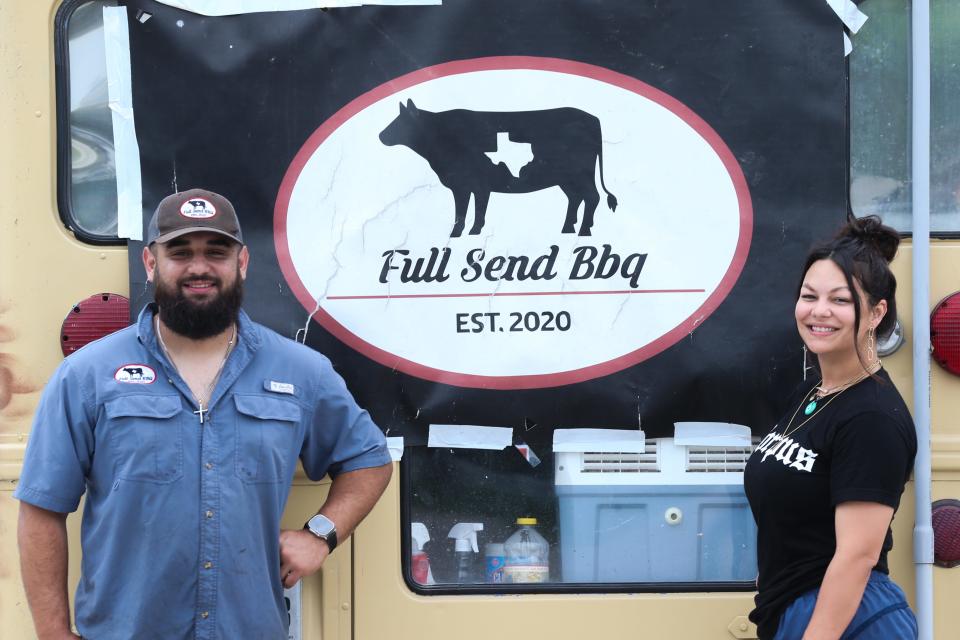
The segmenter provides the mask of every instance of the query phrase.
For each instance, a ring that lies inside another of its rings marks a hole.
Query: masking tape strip
[[[841,20],[850,33],[856,34],[862,27],[869,17],[861,12],[856,4],[851,0],[825,0],[831,8]],[[852,52],[852,41],[845,30],[843,34],[844,55],[847,56]]]
[[[352,7],[366,5],[413,6],[422,5],[441,5],[443,0],[369,0],[365,1],[355,0],[157,0],[162,4],[205,16],[222,16],[252,13],[304,10],[310,9]]]
[[[868,16],[861,12],[856,4],[851,0],[826,0],[828,4],[834,11],[850,32],[856,34],[868,19]]]
[[[115,7],[105,6],[103,10],[104,37],[109,107],[111,111],[114,146],[114,163],[116,175],[117,195],[118,237],[142,240],[142,191],[139,147],[137,142],[132,102],[132,92],[129,35],[126,8],[122,6]]]
[[[573,429],[558,429],[554,431],[553,440],[553,452],[632,452],[643,453],[645,446],[645,435],[643,431],[637,429],[625,430],[603,429],[577,428]]]
[[[752,445],[750,427],[731,423],[713,422],[675,422],[674,444],[682,446],[748,447]]]
[[[428,447],[449,448],[461,448],[495,450],[502,450],[512,445],[513,437],[513,432],[511,428],[467,425],[453,425],[431,424],[429,428]]]
[[[401,460],[404,452],[404,437],[387,437],[387,445],[392,461],[396,462]]]

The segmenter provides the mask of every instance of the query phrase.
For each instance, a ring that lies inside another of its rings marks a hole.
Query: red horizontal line
[[[326,300],[364,300],[387,299],[448,298],[497,297],[542,296],[575,295],[611,295],[634,294],[685,293],[704,293],[705,289],[649,289],[645,290],[624,290],[590,291],[506,292],[476,293],[432,294],[404,294],[382,295],[353,295],[327,296]]]

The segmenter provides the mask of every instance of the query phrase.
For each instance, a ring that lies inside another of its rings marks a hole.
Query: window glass
[[[931,205],[933,220],[930,227],[935,231],[960,231],[960,135],[960,111],[957,107],[960,102],[960,4],[954,0],[934,0],[931,6],[932,68],[931,97],[932,122],[931,129]]]
[[[910,6],[908,0],[866,0],[860,7],[870,18],[854,39],[854,50],[850,57],[851,120],[851,202],[856,215],[878,214],[901,231],[911,231],[910,120]],[[954,106],[960,98],[960,68],[957,63],[960,52],[960,4],[950,0],[934,0],[931,5],[931,232],[960,232],[960,156],[955,152],[960,145],[960,117]]]
[[[70,183],[67,202],[62,201],[70,210],[61,212],[81,234],[102,237],[117,237],[117,198],[111,111],[108,104],[107,80],[102,9],[106,6],[116,6],[117,2],[96,1],[79,4],[67,18],[67,63],[64,67],[68,72],[67,84],[69,95],[69,147],[61,146],[61,153],[66,152],[70,156],[60,159],[61,170],[69,172]]]
[[[679,591],[712,587],[752,589],[756,571],[755,526],[742,487],[742,470],[752,448],[677,446],[671,438],[647,439],[640,452],[551,451],[550,443],[530,444],[541,464],[534,466],[514,446],[500,451],[418,447],[408,447],[403,460],[407,468],[411,544],[407,579],[416,590],[447,592],[457,590],[532,591],[556,588],[603,591],[619,585],[635,590]]]

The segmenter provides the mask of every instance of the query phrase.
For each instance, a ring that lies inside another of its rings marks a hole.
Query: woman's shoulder
[[[880,436],[884,431],[892,435],[897,434],[910,445],[915,446],[916,438],[914,423],[907,406],[901,395],[885,370],[881,369],[874,377],[868,378],[846,392],[847,397],[838,408],[836,423],[838,430],[852,429],[860,425],[868,425],[873,438]]]
[[[848,391],[853,398],[853,403],[848,403],[862,411],[871,411],[886,412],[903,417],[912,425],[912,419],[901,394],[885,369],[881,368],[876,374],[863,380]]]

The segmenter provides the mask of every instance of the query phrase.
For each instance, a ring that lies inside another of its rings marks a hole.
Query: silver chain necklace
[[[237,335],[237,327],[234,322],[233,329],[233,333],[227,344],[223,358],[215,375],[205,389],[202,397],[197,396],[198,409],[192,413],[199,416],[200,425],[204,424],[204,415],[209,412],[209,408],[204,408],[204,402],[208,400],[212,391],[219,379],[234,345]],[[179,375],[183,378],[179,368],[172,356],[164,341],[160,329],[159,310],[155,317],[155,329],[159,343],[164,353]]]

